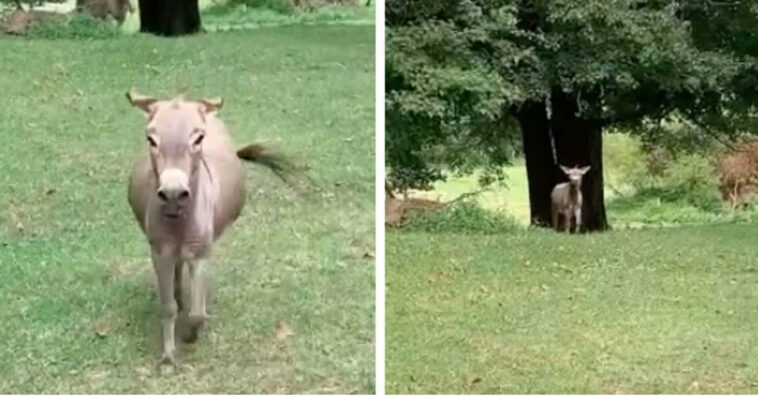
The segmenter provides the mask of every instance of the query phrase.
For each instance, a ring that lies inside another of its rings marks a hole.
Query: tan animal
[[[85,9],[91,15],[96,18],[106,19],[109,15],[110,16],[120,23],[123,23],[128,13],[135,12],[130,0],[77,0],[77,7]]]
[[[188,330],[184,338],[186,342],[194,342],[197,338],[199,330],[208,317],[206,279],[211,248],[214,242],[239,215],[245,200],[244,171],[240,158],[261,163],[271,168],[280,176],[287,170],[287,163],[282,157],[272,153],[260,145],[251,145],[235,152],[224,124],[216,115],[223,102],[219,99],[188,101],[181,98],[161,100],[132,92],[127,94],[130,103],[147,114],[146,140],[149,147],[148,154],[137,162],[132,172],[128,192],[128,200],[134,214],[150,245],[153,265],[158,281],[163,343],[162,347],[161,372],[167,374],[172,372],[175,364],[175,323],[179,312],[187,313]],[[185,263],[189,271],[189,303],[182,300],[182,273]]]
[[[581,183],[583,176],[589,171],[590,165],[579,169],[578,167],[570,168],[561,165],[560,168],[569,178],[568,182],[557,184],[552,191],[551,196],[551,209],[553,228],[557,231],[561,231],[561,217],[563,220],[563,229],[568,233],[571,229],[571,220],[574,219],[576,224],[576,233],[581,229],[581,212],[583,201],[581,190]]]
[[[31,14],[19,7],[11,14],[5,22],[0,25],[0,30],[8,34],[20,35],[24,35],[32,19]]]
[[[717,164],[717,170],[719,174],[720,183],[719,188],[724,200],[728,201],[733,209],[747,205],[758,196],[758,142],[750,141],[742,144],[735,150],[728,152],[721,157]]]

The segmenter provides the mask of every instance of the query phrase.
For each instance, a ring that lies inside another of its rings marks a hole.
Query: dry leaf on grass
[[[294,333],[290,326],[284,322],[283,321],[279,321],[276,326],[275,331],[277,340],[284,340],[288,337],[294,334]]]
[[[111,331],[112,330],[110,326],[106,323],[101,321],[101,322],[96,323],[94,327],[94,330],[97,336],[101,338],[105,338]]]

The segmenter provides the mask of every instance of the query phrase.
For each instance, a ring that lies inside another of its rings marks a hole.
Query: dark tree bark
[[[165,36],[177,36],[195,33],[200,30],[201,24],[199,11],[198,0],[139,0],[140,26],[141,32]]]
[[[531,225],[545,227],[551,227],[551,203],[550,194],[558,179],[558,167],[554,164],[549,132],[549,121],[547,117],[547,111],[544,102],[527,102],[514,112],[519,121],[522,133],[523,147],[526,163],[529,193]]]
[[[583,196],[582,217],[582,231],[602,231],[608,228],[605,210],[604,201],[602,154],[602,124],[597,121],[583,119],[578,117],[578,107],[576,99],[556,89],[551,96],[552,112],[551,116],[552,130],[559,164],[569,167],[590,165],[592,169],[583,177],[581,190]],[[561,179],[556,182],[567,181],[566,177],[561,172]]]

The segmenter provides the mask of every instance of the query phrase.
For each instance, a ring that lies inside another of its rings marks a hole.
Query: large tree
[[[141,32],[149,33],[166,36],[176,36],[194,33],[200,31],[201,23],[199,11],[198,0],[139,0],[140,28]]]
[[[749,119],[757,96],[755,87],[746,82],[755,77],[754,64],[749,57],[705,32],[719,27],[698,2],[665,2],[658,0],[541,0],[448,0],[443,2],[388,0],[387,5],[387,156],[390,182],[399,186],[422,187],[441,177],[443,169],[466,170],[464,163],[495,170],[509,159],[509,147],[521,147],[526,159],[532,224],[543,226],[550,224],[550,191],[563,177],[557,165],[591,165],[582,188],[584,196],[583,223],[588,231],[607,228],[603,194],[602,129],[621,126],[639,131],[674,113],[722,134]],[[758,27],[749,17],[736,28],[745,35]],[[514,139],[514,129],[520,129],[521,140]]]

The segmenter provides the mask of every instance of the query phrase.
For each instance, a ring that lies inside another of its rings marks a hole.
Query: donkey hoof
[[[172,375],[175,371],[175,366],[172,364],[161,364],[160,369],[160,374],[163,376],[168,376]]]
[[[205,323],[209,318],[210,317],[206,314],[196,314],[190,313],[188,316],[188,322],[191,327],[198,327]]]
[[[182,338],[182,339],[185,343],[190,344],[195,343],[198,339],[199,338],[200,326],[196,326],[192,325],[194,326],[189,326],[186,331]]]
[[[169,356],[165,356],[161,359],[160,364],[160,375],[165,376],[173,374],[175,370],[175,362],[173,358]]]

